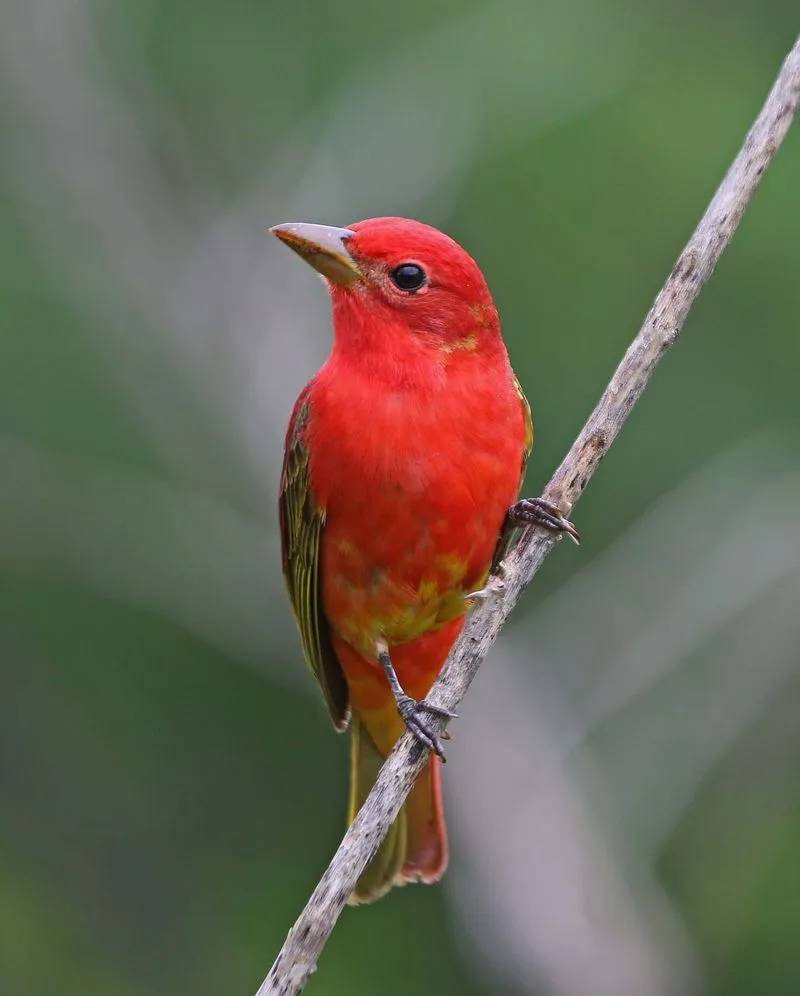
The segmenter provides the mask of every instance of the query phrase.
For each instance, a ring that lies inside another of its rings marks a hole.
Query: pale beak
[[[356,234],[352,230],[307,223],[287,223],[272,227],[270,231],[316,270],[325,277],[342,286],[347,286],[362,275],[355,261],[346,249],[346,242]]]

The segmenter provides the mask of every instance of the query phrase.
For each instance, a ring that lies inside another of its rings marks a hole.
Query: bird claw
[[[477,601],[486,599],[493,595],[501,595],[505,589],[505,584],[506,568],[504,562],[499,562],[487,579],[484,587],[471,592],[463,596],[465,601],[469,601],[473,600]]]
[[[445,758],[441,739],[449,739],[449,734],[443,733],[440,738],[421,714],[427,712],[433,715],[453,719],[457,718],[456,714],[451,711],[435,705],[425,700],[419,701],[405,695],[397,699],[397,709],[407,728],[416,738],[419,742],[439,756],[444,763]]]
[[[522,499],[510,507],[507,514],[508,522],[513,526],[538,525],[557,533],[566,533],[578,546],[580,542],[580,535],[574,526],[563,514],[556,504],[540,497],[532,499]]]
[[[482,601],[487,599],[493,595],[501,595],[505,588],[505,584],[497,574],[493,574],[486,585],[482,588],[464,595],[464,600],[468,602],[475,601]]]

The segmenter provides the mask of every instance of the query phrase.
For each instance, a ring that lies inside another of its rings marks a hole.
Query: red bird
[[[463,625],[468,594],[484,586],[501,538],[508,528],[531,521],[578,536],[557,508],[540,499],[515,503],[533,437],[530,408],[509,363],[494,305],[480,268],[458,244],[431,226],[400,218],[376,218],[341,229],[305,224],[278,225],[271,231],[325,277],[332,298],[334,339],[329,359],[300,394],[289,421],[280,494],[280,517],[284,572],[307,663],[320,684],[335,727],[351,729],[350,821],[356,816],[385,758],[406,726],[434,752],[387,837],[360,879],[350,902],[366,902],[407,881],[435,882],[447,865],[447,843],[440,788],[441,743],[429,727],[429,714],[440,712],[424,701]]]

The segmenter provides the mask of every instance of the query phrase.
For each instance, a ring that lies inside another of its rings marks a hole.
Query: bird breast
[[[309,431],[313,435],[310,466],[312,494],[327,514],[322,539],[323,606],[327,619],[345,640],[370,655],[378,638],[391,645],[406,642],[457,617],[465,610],[463,595],[481,584],[487,573],[508,505],[514,501],[519,487],[524,431],[522,409],[509,371],[501,380],[485,376],[470,383],[441,381],[437,384],[391,390],[354,378],[324,377],[317,393],[312,392]]]

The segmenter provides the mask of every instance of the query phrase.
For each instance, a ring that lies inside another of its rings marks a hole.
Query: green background
[[[798,28],[797,3],[406,0],[405,4],[175,0],[8,0],[0,16],[0,993],[11,995],[173,996],[253,993],[341,836],[345,804],[347,741],[334,735],[302,658],[280,579],[275,502],[284,424],[294,396],[324,358],[330,340],[327,298],[317,279],[265,231],[289,219],[341,224],[378,214],[412,215],[446,229],[478,259],[494,292],[514,366],[533,403],[538,435],[526,491],[538,493],[584,421],[755,117]],[[399,890],[373,907],[345,911],[308,988],[310,994],[792,995],[800,990],[800,391],[800,128],[790,134],[684,332],[575,512],[584,546],[559,546],[530,590],[462,708],[444,777],[453,856],[442,886]]]

